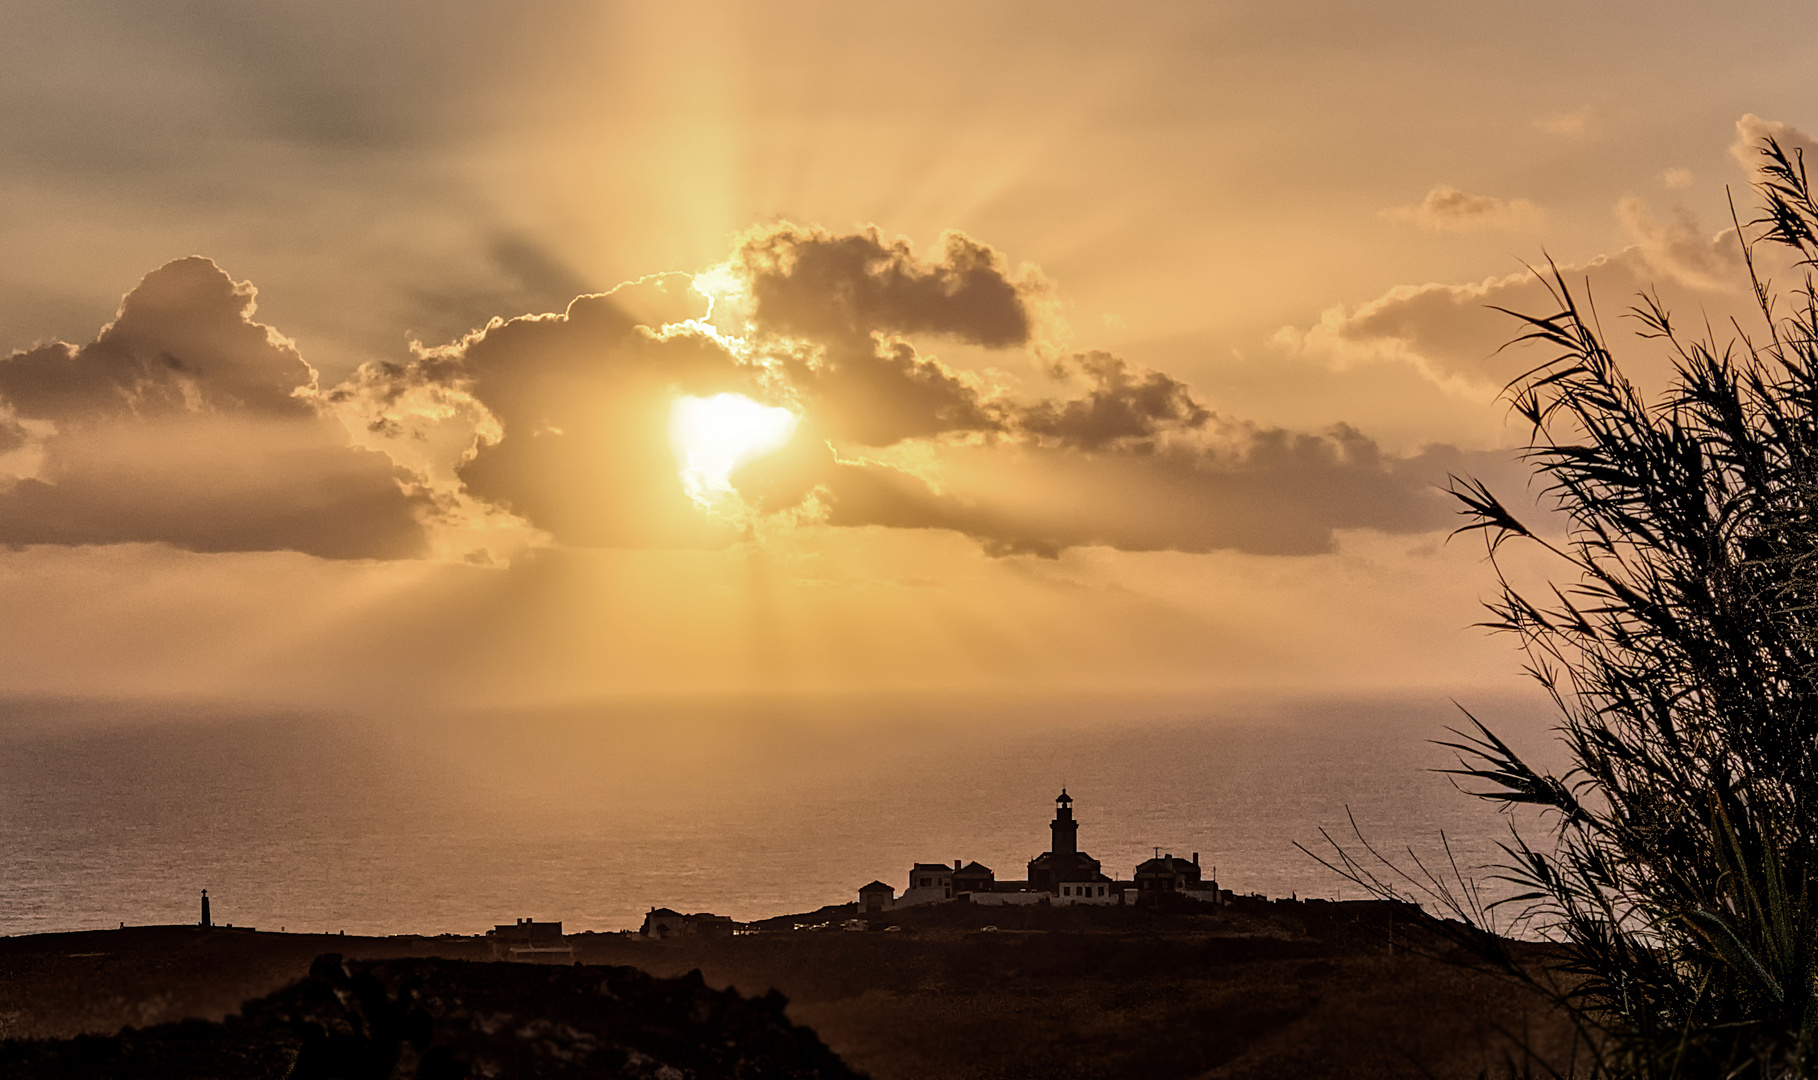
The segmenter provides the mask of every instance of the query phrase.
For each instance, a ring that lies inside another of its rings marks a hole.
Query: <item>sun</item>
[[[709,397],[678,397],[671,408],[669,431],[682,484],[689,497],[704,509],[713,509],[734,492],[729,478],[741,465],[785,446],[797,426],[797,416],[785,408],[766,406],[739,393],[723,393]]]

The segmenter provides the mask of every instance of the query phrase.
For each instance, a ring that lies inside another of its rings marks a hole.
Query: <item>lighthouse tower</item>
[[[1077,837],[1078,823],[1073,819],[1072,800],[1064,788],[1056,799],[1057,808],[1054,820],[1050,824],[1052,837],[1050,852],[1056,855],[1073,855],[1077,853]]]
[[[1028,881],[1031,889],[1069,897],[1089,883],[1094,887],[1112,884],[1101,872],[1100,863],[1078,849],[1078,823],[1073,817],[1072,798],[1064,788],[1056,799],[1057,806],[1054,818],[1050,824],[1051,838],[1050,850],[1037,856],[1028,862]]]

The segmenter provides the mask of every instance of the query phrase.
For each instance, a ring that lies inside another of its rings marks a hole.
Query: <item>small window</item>
[[[1103,885],[1098,888],[1098,895],[1102,896],[1106,895],[1105,888]]]

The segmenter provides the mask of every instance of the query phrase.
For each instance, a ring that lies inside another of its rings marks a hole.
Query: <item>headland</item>
[[[1418,930],[1404,909],[1376,902],[1268,901],[1240,897],[1220,906],[1188,901],[1140,906],[988,907],[963,903],[911,906],[859,933],[840,929],[855,916],[855,903],[763,920],[737,935],[681,935],[659,941],[631,932],[570,934],[576,964],[632,967],[666,979],[697,972],[708,988],[784,997],[788,1021],[810,1027],[849,1067],[876,1079],[1013,1077],[1475,1077],[1533,1050],[1553,1060],[1570,1051],[1570,1028],[1538,999],[1478,969],[1444,941]],[[484,936],[364,937],[172,926],[0,938],[0,1033],[10,1038],[66,1038],[194,1018],[217,1021],[304,977],[324,952],[360,961],[418,957],[490,961],[494,949]]]

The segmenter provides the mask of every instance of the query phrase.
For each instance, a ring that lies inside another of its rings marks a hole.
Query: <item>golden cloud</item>
[[[728,479],[747,512],[827,528],[950,529],[999,554],[1055,554],[1070,547],[1302,554],[1332,550],[1338,529],[1426,532],[1446,520],[1438,483],[1468,457],[1446,446],[1397,457],[1346,425],[1314,433],[1258,427],[1217,413],[1182,380],[1099,351],[1054,357],[1044,327],[1053,291],[1040,275],[961,233],[946,233],[929,256],[869,228],[845,234],[785,224],[748,232],[725,265],[700,280],[661,274],[571,302],[562,313],[495,319],[451,345],[365,365],[326,390],[291,342],[252,319],[254,292],[203,259],[180,260],[148,276],[92,344],[35,348],[0,363],[0,462],[26,462],[1,500],[0,542],[76,544],[146,541],[205,551],[291,549],[329,558],[407,558],[492,549],[504,536],[576,547],[713,547],[734,542],[754,518],[707,512],[683,490],[667,427],[676,397],[737,393],[797,414],[794,438],[778,452],[749,462]],[[928,351],[949,341],[1002,354],[1021,372],[960,370]]]
[[[1382,211],[1386,217],[1413,222],[1437,231],[1459,231],[1493,229],[1519,230],[1537,228],[1546,216],[1537,205],[1526,199],[1507,200],[1493,196],[1470,194],[1449,185],[1442,185],[1432,189],[1419,204]]]
[[[11,469],[0,492],[0,543],[12,545],[150,542],[198,551],[296,550],[326,558],[407,558],[427,553],[426,521],[435,513],[434,501],[383,455],[350,445],[340,424],[314,407],[315,374],[287,339],[253,320],[256,292],[201,257],[174,261],[148,275],[124,300],[116,318],[90,344],[47,344],[0,360],[0,399],[7,411]]]

